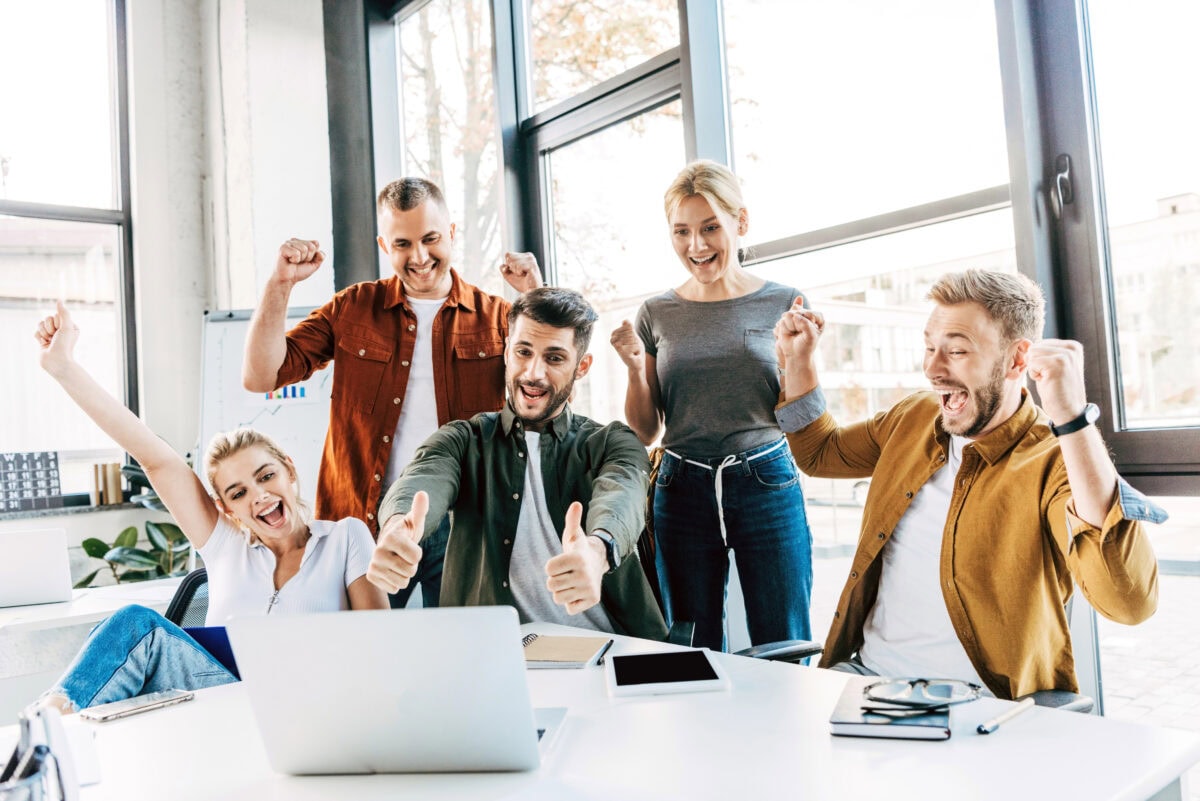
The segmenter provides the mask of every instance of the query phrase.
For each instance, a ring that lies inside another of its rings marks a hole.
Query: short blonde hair
[[[1007,342],[1023,339],[1034,341],[1040,338],[1045,322],[1045,300],[1041,289],[1034,281],[1019,273],[1009,273],[976,269],[969,269],[962,272],[945,274],[938,279],[928,292],[928,298],[941,305],[954,305],[973,302],[983,306],[993,321],[998,323]]]
[[[710,160],[699,160],[689,163],[673,180],[664,195],[664,206],[668,222],[682,202],[689,197],[702,196],[714,210],[720,210],[736,220],[745,207],[738,179],[727,167]]]

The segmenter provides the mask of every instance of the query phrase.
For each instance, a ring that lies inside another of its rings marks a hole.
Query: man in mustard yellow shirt
[[[925,329],[924,373],[932,385],[867,420],[840,427],[826,410],[814,360],[824,322],[819,313],[794,307],[776,326],[777,349],[785,361],[784,398],[776,413],[800,468],[810,475],[835,478],[872,477],[857,550],[827,638],[821,666],[896,677],[959,678],[984,685],[998,697],[1011,698],[1046,689],[1078,691],[1065,606],[1075,583],[1101,615],[1133,625],[1153,615],[1157,602],[1157,564],[1141,521],[1163,522],[1165,514],[1120,478],[1094,423],[1100,410],[1086,399],[1081,344],[1065,340],[1039,340],[1044,322],[1044,299],[1038,285],[1021,275],[970,270],[941,277],[928,293],[935,306]],[[1042,407],[1035,406],[1025,386],[1027,373],[1036,384]]]

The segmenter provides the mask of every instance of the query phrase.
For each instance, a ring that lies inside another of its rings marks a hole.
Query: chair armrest
[[[786,640],[758,645],[735,652],[736,655],[754,658],[798,663],[804,658],[821,653],[824,649],[821,644],[806,640]]]
[[[1093,710],[1095,703],[1093,698],[1081,694],[1063,690],[1041,690],[1013,700],[1022,700],[1026,698],[1034,698],[1035,705],[1067,711],[1089,713]]]

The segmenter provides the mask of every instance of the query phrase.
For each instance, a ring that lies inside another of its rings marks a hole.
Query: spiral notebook
[[[611,638],[600,636],[559,636],[528,634],[522,640],[527,668],[537,669],[546,668],[581,668],[596,663],[612,642]]]

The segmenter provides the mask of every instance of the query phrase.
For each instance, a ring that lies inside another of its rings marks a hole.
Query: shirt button
[[[856,571],[852,571],[850,574],[850,578],[853,579],[857,579],[858,575]]]
[[[840,612],[836,611],[835,610],[833,617],[834,619],[838,619],[840,616]]]
[[[907,491],[904,496],[908,499],[910,499],[913,497],[913,493],[911,491]]]
[[[511,497],[515,500],[519,500],[519,493],[514,493]]]
[[[390,442],[390,436],[385,434],[382,438],[383,442],[386,443]]]
[[[410,324],[407,326],[407,330],[411,332],[415,330],[416,326],[414,324]]]
[[[402,366],[406,367],[409,366],[410,362],[406,360],[401,362]]]
[[[361,349],[357,352],[360,357],[365,356],[366,351],[364,350],[366,349]]]
[[[504,539],[503,542],[503,544],[507,546],[511,544],[511,540],[509,539]]]
[[[879,532],[878,535],[878,539],[880,540],[884,540],[886,536],[884,532]]]
[[[525,458],[525,453],[519,451],[518,454],[519,458]]]
[[[402,401],[403,400],[399,397],[395,397],[393,400],[394,405],[400,405]]]
[[[366,516],[368,520],[372,520],[374,519],[374,515],[372,513],[368,512]]]
[[[945,461],[945,457],[946,458],[944,454],[940,455],[939,454],[938,460],[941,461]]]
[[[506,581],[502,581],[502,587],[508,588],[508,582]]]
[[[485,358],[487,354],[483,351],[479,351],[478,354],[478,358]]]
[[[381,475],[377,473],[377,474],[374,475],[374,480],[377,482],[381,481],[382,479]]]

